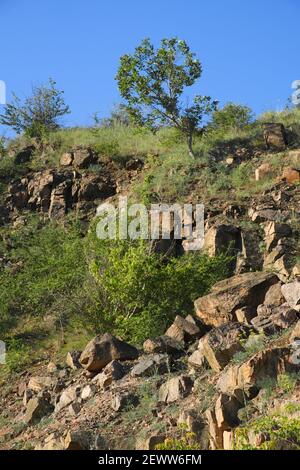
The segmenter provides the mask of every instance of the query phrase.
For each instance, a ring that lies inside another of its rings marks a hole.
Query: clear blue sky
[[[283,107],[291,93],[291,82],[300,78],[300,37],[299,32],[300,0],[98,0],[0,0],[0,35],[1,53],[0,80],[7,82],[8,98],[13,90],[20,96],[28,94],[33,84],[46,82],[49,77],[53,77],[65,92],[66,99],[73,112],[63,120],[66,125],[89,125],[94,112],[99,111],[101,115],[107,115],[114,104],[120,101],[115,79],[119,58],[122,54],[132,51],[141,39],[148,36],[156,43],[163,37],[177,36],[186,40],[202,62],[204,70],[203,76],[193,91],[202,94],[208,94],[222,103],[233,101],[249,105],[258,113],[270,108],[275,109]]]

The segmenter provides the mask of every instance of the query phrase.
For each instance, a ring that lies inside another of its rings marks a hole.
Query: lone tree
[[[0,115],[0,124],[5,125],[10,127],[19,134],[23,132],[30,137],[34,137],[38,139],[42,138],[45,133],[55,130],[59,128],[59,118],[70,112],[70,108],[65,103],[63,95],[64,92],[56,89],[56,82],[50,78],[48,85],[35,86],[32,90],[32,95],[26,98],[23,103],[14,93],[12,102],[6,105],[4,110],[4,114]]]
[[[217,102],[213,101],[210,96],[195,96],[193,103],[187,106],[183,105],[181,100],[184,89],[193,85],[202,73],[202,67],[200,62],[191,51],[186,42],[177,38],[162,39],[160,48],[155,49],[149,39],[144,39],[133,55],[123,55],[120,60],[120,66],[116,77],[121,95],[127,102],[129,112],[135,123],[148,127],[153,131],[164,125],[172,125],[179,129],[186,137],[190,156],[194,157],[193,146],[193,136],[199,127],[204,115],[208,115],[216,109]]]

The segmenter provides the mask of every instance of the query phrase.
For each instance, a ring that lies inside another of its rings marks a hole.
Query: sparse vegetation
[[[65,103],[63,95],[64,92],[56,88],[56,82],[50,78],[48,85],[34,86],[31,95],[25,99],[24,104],[14,93],[12,102],[5,105],[4,114],[0,115],[0,124],[10,127],[19,134],[24,132],[27,137],[36,138],[40,141],[50,132],[59,128],[59,118],[70,112],[69,108]]]

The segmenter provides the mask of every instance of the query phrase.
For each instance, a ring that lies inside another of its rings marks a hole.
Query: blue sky
[[[22,97],[29,93],[32,85],[45,82],[50,77],[54,78],[60,88],[65,90],[65,98],[73,112],[63,120],[66,126],[92,124],[92,115],[97,111],[103,116],[108,114],[114,103],[120,102],[115,76],[121,54],[133,51],[141,39],[148,36],[157,44],[161,38],[175,36],[185,39],[202,62],[204,70],[202,77],[191,93],[208,94],[222,103],[232,101],[249,105],[258,113],[268,109],[278,109],[284,107],[291,92],[291,82],[300,78],[300,37],[299,32],[300,4],[298,0],[132,0],[0,0],[0,36],[1,46],[0,79],[7,83],[8,99],[13,90]],[[1,128],[1,134],[8,132]]]

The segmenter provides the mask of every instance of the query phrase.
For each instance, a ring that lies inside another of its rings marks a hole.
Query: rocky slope
[[[299,355],[300,323],[298,319],[300,299],[300,282],[283,284],[274,273],[246,273],[218,283],[210,294],[195,301],[195,316],[178,317],[162,337],[147,339],[141,351],[109,334],[94,337],[83,351],[69,351],[65,364],[47,363],[38,364],[32,371],[25,371],[1,398],[2,420],[7,419],[1,430],[1,448],[31,447],[38,449],[109,449],[125,448],[152,449],[167,438],[181,439],[180,428],[193,433],[193,446],[209,449],[231,449],[239,443],[239,430],[244,429],[243,438],[254,447],[268,443],[274,448],[299,448],[299,436],[295,432],[285,440],[279,434],[277,438],[266,432],[262,423],[261,429],[250,426],[264,413],[265,380],[271,380],[274,388],[268,402],[268,416],[287,415],[291,423],[299,418]],[[285,380],[294,385],[290,387],[280,384]],[[245,421],[244,412],[250,413],[251,419]]]
[[[96,336],[82,351],[70,350],[64,362],[58,361],[55,357],[44,360],[19,374],[1,390],[0,448],[71,449],[120,449],[124,448],[153,449],[157,445],[176,447],[181,443],[200,449],[262,448],[296,449],[300,446],[299,402],[300,274],[297,259],[299,251],[300,149],[285,150],[284,128],[269,129],[266,136],[267,144],[277,147],[283,162],[277,175],[267,162],[269,154],[267,150],[253,157],[253,181],[260,182],[271,175],[273,182],[267,189],[252,195],[245,195],[238,203],[218,196],[206,198],[196,181],[192,186],[187,201],[206,203],[205,222],[206,226],[205,249],[212,257],[228,249],[234,259],[233,276],[216,284],[208,295],[195,300],[195,310],[185,318],[178,315],[163,336],[146,340],[141,349],[109,334]],[[29,212],[38,212],[42,217],[61,218],[74,211],[87,221],[91,220],[100,201],[113,200],[118,194],[127,194],[134,182],[143,179],[147,167],[140,158],[130,159],[122,169],[110,161],[102,163],[101,171],[93,172],[91,166],[98,162],[97,157],[90,148],[75,148],[61,156],[59,168],[47,169],[11,179],[3,196],[0,210],[1,224],[21,225]],[[239,165],[242,152],[236,152],[227,165]],[[175,243],[171,242],[154,247],[169,253]],[[24,149],[16,158],[24,162],[30,149]],[[175,255],[184,255],[186,244],[184,240]]]

